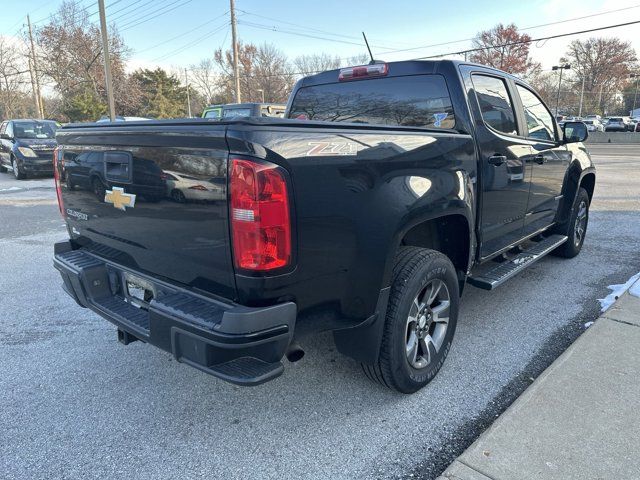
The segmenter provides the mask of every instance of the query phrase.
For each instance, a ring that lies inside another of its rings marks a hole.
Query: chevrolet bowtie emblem
[[[113,187],[112,190],[106,190],[105,195],[105,202],[113,204],[114,207],[123,211],[125,211],[127,207],[133,208],[135,204],[136,196],[135,194],[131,194],[125,193],[123,188],[117,187]]]

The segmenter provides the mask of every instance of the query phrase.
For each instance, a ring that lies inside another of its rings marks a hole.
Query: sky
[[[394,61],[447,53],[470,48],[473,35],[498,23],[514,23],[534,38],[640,20],[640,1],[598,0],[549,0],[507,1],[459,0],[452,2],[425,0],[324,0],[320,2],[281,0],[236,0],[239,38],[245,42],[273,44],[291,58],[299,55],[323,52],[345,58],[366,52],[361,39],[361,31],[365,30],[376,59]],[[171,69],[187,67],[212,54],[219,47],[230,48],[229,0],[106,0],[108,24],[115,23],[132,52],[128,64],[128,70],[158,66]],[[63,0],[0,0],[3,13],[0,17],[0,36],[15,36],[29,13],[36,26],[43,25]],[[631,42],[640,55],[640,24],[603,31],[538,42],[531,47],[531,55],[547,69],[557,63],[571,40],[593,36],[616,36]],[[83,4],[97,23],[97,0],[83,0]],[[535,28],[527,28],[554,22],[564,22]]]

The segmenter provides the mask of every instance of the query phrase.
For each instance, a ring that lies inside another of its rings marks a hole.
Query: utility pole
[[[555,112],[556,118],[558,115],[559,103],[560,91],[561,87],[562,75],[564,69],[569,69],[572,67],[568,64],[564,64],[566,65],[553,66],[552,69],[553,71],[560,70],[559,80],[558,87]]]
[[[44,119],[44,112],[39,81],[37,63],[32,28],[29,15],[27,15],[27,19],[29,34],[31,51],[30,66],[30,70],[32,77],[32,86],[34,89],[35,102],[39,118]]]
[[[184,70],[186,86],[187,100],[187,105],[188,117],[191,118],[192,116],[190,101],[190,95],[188,78],[187,73],[187,68],[184,69]]]
[[[37,115],[39,116],[40,114],[40,105],[36,87],[35,80],[34,70],[33,68],[31,55],[28,56],[28,61],[30,76],[32,87],[33,97],[36,108]]]
[[[235,8],[235,4],[234,0],[230,0],[230,9],[231,25],[232,33],[233,55],[233,65],[235,85],[235,89],[236,103],[241,103],[240,78],[239,74],[238,57],[239,56],[238,49],[236,26]]]
[[[102,38],[102,45],[104,60],[106,88],[109,107],[109,114],[111,122],[115,122],[115,109],[111,71],[110,59],[108,45],[108,36],[104,0],[98,0]]]
[[[583,76],[582,83],[580,99],[579,108],[579,112],[578,117],[582,117],[583,97],[584,93],[585,81],[585,76],[583,71]]]

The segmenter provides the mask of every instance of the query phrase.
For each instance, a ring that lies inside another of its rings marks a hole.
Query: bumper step
[[[551,235],[536,243],[513,258],[504,262],[493,268],[476,276],[472,276],[468,277],[467,282],[479,288],[487,290],[491,290],[496,288],[552,251],[567,241],[568,237],[561,235]]]

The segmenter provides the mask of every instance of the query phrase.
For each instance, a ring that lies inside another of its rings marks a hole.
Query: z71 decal
[[[357,155],[357,144],[353,142],[309,142],[308,144],[311,148],[306,152],[306,156],[342,156]]]

